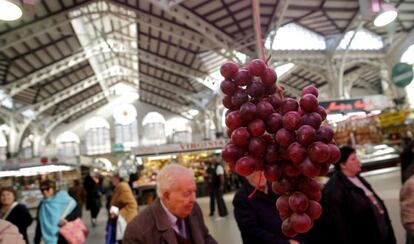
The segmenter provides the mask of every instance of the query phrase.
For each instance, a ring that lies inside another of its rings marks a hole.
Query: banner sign
[[[192,151],[211,150],[216,149],[220,149],[224,147],[226,142],[223,138],[219,140],[215,140],[198,142],[181,144],[172,144],[157,146],[137,147],[131,148],[131,152],[138,156],[151,155],[163,154],[170,153],[176,153]]]
[[[346,99],[342,100],[322,101],[318,104],[325,108],[327,113],[344,112],[358,111],[365,110],[365,104],[363,100],[364,99]]]
[[[393,112],[383,113],[378,115],[379,119],[380,119],[380,123],[382,127],[392,125],[399,125],[404,124],[404,122],[406,119],[410,114],[410,110],[401,110],[403,111]]]

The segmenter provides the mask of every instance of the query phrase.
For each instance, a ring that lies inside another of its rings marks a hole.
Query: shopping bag
[[[63,226],[60,228],[59,232],[65,239],[69,244],[84,244],[89,233],[89,232],[87,228],[80,218],[76,218],[76,219],[67,223]]]
[[[107,232],[105,236],[105,244],[115,244],[117,243],[116,238],[116,220],[112,219],[110,219],[108,223],[107,230]]]
[[[124,219],[122,215],[120,215],[117,217],[116,228],[116,241],[123,240],[123,239],[125,232],[127,224],[125,219]]]

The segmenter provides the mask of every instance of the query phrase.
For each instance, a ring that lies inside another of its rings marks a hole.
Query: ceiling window
[[[272,47],[273,50],[324,50],[326,47],[326,45],[324,37],[316,33],[302,27],[296,24],[291,23],[279,28],[276,33],[276,37],[273,42]],[[265,43],[265,47],[270,50],[271,37],[274,35],[270,34]]]
[[[108,122],[104,118],[100,117],[93,117],[86,122],[85,127],[85,139],[86,153],[89,155],[103,154],[111,152],[110,131],[110,126]]]
[[[80,154],[79,147],[80,140],[78,135],[70,131],[66,131],[62,133],[56,138],[56,141],[58,149],[58,155],[66,157],[77,156]]]
[[[177,117],[170,119],[166,124],[166,129],[167,135],[171,136],[172,142],[173,143],[191,143],[192,141],[192,129],[188,119],[187,120],[181,117]]]
[[[113,112],[113,116],[115,121],[115,144],[122,144],[124,151],[129,151],[133,147],[138,145],[138,136],[137,115],[137,111],[134,105],[130,104],[122,104],[116,108]]]
[[[166,144],[167,140],[166,141],[165,126],[165,120],[164,116],[157,112],[149,112],[144,118],[142,123],[143,129],[142,144],[145,145],[157,145]]]
[[[365,29],[360,29],[356,34],[349,48],[351,50],[379,50],[383,48],[384,44],[381,37]],[[339,46],[339,50],[345,50],[349,42],[354,34],[354,30],[347,32],[341,42]]]

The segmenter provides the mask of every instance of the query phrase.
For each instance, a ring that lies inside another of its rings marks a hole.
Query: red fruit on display
[[[319,106],[317,98],[314,95],[310,94],[305,94],[300,100],[299,105],[300,103],[300,107],[303,111],[308,113],[315,112],[318,110],[318,106]]]
[[[321,200],[321,189],[319,183],[312,179],[304,179],[299,185],[299,190],[307,196],[310,200],[319,201]]]
[[[314,128],[311,126],[307,125],[303,125],[297,130],[296,135],[296,139],[301,145],[306,146],[310,144],[315,141],[316,136],[316,132]]]
[[[248,128],[249,132],[253,137],[257,137],[263,135],[265,131],[266,127],[265,123],[261,120],[259,119],[255,119],[248,124]]]
[[[249,154],[256,157],[262,157],[263,155],[266,151],[267,146],[264,141],[260,138],[255,137],[250,140],[249,147]]]
[[[319,176],[326,176],[328,174],[330,165],[328,164],[318,164],[320,165],[320,169],[318,177]]]
[[[296,177],[300,175],[301,174],[301,170],[294,165],[290,163],[286,163],[283,168],[283,173],[287,176],[292,177]]]
[[[315,96],[316,97],[318,97],[319,93],[318,94],[318,89],[313,85],[309,85],[303,88],[301,93],[300,96],[302,97],[307,94],[311,94]]]
[[[282,128],[283,123],[282,116],[278,113],[272,113],[267,117],[266,122],[266,131],[269,133],[275,133],[280,129]]]
[[[312,226],[312,221],[310,217],[305,213],[293,213],[290,218],[291,224],[293,229],[298,233],[304,233],[308,231]]]
[[[301,116],[298,112],[294,111],[289,111],[291,112],[288,112],[284,115],[282,120],[283,124],[283,127],[288,130],[292,131],[296,130],[301,126],[302,120]]]
[[[274,84],[269,86],[265,85],[264,86],[264,94],[267,95],[272,95],[277,92],[277,88],[276,84]]]
[[[307,154],[306,150],[302,145],[297,142],[294,142],[289,146],[287,151],[289,159],[295,164],[298,165],[306,158]]]
[[[289,157],[287,149],[289,147],[279,147],[278,150],[278,152],[280,159],[287,161],[291,160],[289,158]]]
[[[337,163],[340,159],[341,158],[341,154],[339,149],[336,145],[332,144],[328,144],[330,152],[330,156],[329,163],[333,164]]]
[[[315,177],[319,175],[320,170],[320,166],[319,164],[315,164],[307,157],[299,166],[299,168],[301,171],[303,175],[310,177]]]
[[[231,98],[231,101],[235,108],[236,109],[240,108],[241,105],[248,101],[248,96],[245,90],[240,88],[236,90]]]
[[[241,158],[236,162],[235,169],[236,173],[237,173],[242,176],[247,176],[253,173],[256,169],[256,163],[257,165],[256,159],[250,156],[245,156]]]
[[[269,164],[271,165],[266,165],[264,168],[264,172],[265,178],[271,182],[277,181],[279,178],[281,174],[281,171],[278,165],[274,164]]]
[[[220,72],[222,76],[228,79],[230,79],[234,78],[234,77],[237,72],[239,68],[240,67],[236,64],[232,62],[225,62],[220,68]]]
[[[266,120],[268,116],[274,112],[274,108],[273,107],[269,102],[265,101],[261,101],[256,105],[257,107],[257,111],[258,115],[261,119]]]
[[[232,163],[230,162],[236,163],[237,160],[243,156],[244,151],[240,148],[233,144],[230,143],[226,145],[222,152],[222,157],[225,162],[227,162]]]
[[[266,144],[271,145],[269,144],[274,144],[274,140],[272,136],[273,135],[267,134],[266,133],[261,136],[261,137],[265,142]]]
[[[251,61],[248,66],[249,73],[254,76],[260,76],[264,75],[266,69],[266,65],[264,61],[261,59],[255,59]]]
[[[296,236],[298,233],[293,229],[292,224],[290,220],[290,218],[286,218],[282,223],[282,233],[286,236],[291,238]]]
[[[271,68],[267,67],[269,68],[266,68],[261,78],[262,81],[265,86],[271,86],[275,84],[277,80],[277,75],[275,71]]]
[[[231,137],[232,142],[237,146],[244,147],[249,145],[250,134],[249,133],[246,127],[240,127],[236,129],[235,129],[232,134]]]
[[[242,105],[241,105],[239,113],[240,115],[241,120],[246,123],[247,123],[253,120],[257,117],[257,109],[256,105],[250,102],[247,102]]]
[[[227,137],[230,138],[231,138],[231,135],[234,130],[235,129],[227,128],[226,131]]]
[[[317,110],[317,112],[321,117],[323,122],[326,118],[327,116],[326,110],[321,106],[319,106]]]
[[[287,214],[291,215],[292,212],[289,205],[289,196],[283,195],[281,196],[279,196],[276,202],[276,207],[279,213],[280,214],[287,215]]]
[[[314,113],[305,114],[303,115],[302,120],[302,124],[305,125],[309,125],[316,129],[316,130],[319,129],[320,126],[322,122],[322,120],[321,116],[317,113],[313,112]]]
[[[317,133],[316,140],[319,141],[326,143],[329,143],[333,138],[334,134],[333,130],[329,127],[325,126],[322,126],[318,129]]]
[[[284,128],[283,128],[279,130],[278,130],[275,137],[276,141],[279,145],[283,147],[287,147],[292,143],[295,141],[295,136],[294,132],[288,130]]]
[[[247,94],[254,98],[262,97],[264,95],[265,91],[265,87],[261,81],[257,80],[253,80],[247,87],[246,90]]]
[[[223,93],[230,96],[233,95],[233,94],[237,88],[237,85],[231,80],[226,79],[221,82],[220,87]]]
[[[309,201],[307,196],[301,192],[295,191],[289,198],[289,205],[292,210],[297,213],[302,213],[306,211],[308,209],[309,205]]]
[[[311,161],[315,163],[327,163],[330,159],[330,149],[328,145],[324,143],[318,141],[313,143],[308,147],[308,154]]]
[[[280,110],[282,114],[283,115],[290,111],[298,111],[299,106],[298,102],[294,99],[290,98],[287,98],[282,104]]]
[[[312,200],[309,201],[309,206],[307,210],[306,209],[306,214],[313,220],[317,219],[321,216],[322,212],[322,208],[320,204],[316,201]]]
[[[226,126],[230,129],[233,130],[237,128],[242,126],[242,121],[240,116],[239,111],[232,111],[226,115],[225,122]]]
[[[234,80],[236,85],[241,86],[245,86],[251,83],[252,79],[251,75],[250,75],[248,70],[243,68],[240,68],[236,74],[235,73]]]
[[[277,110],[282,106],[283,102],[283,101],[278,94],[274,94],[270,96],[269,97],[269,102],[271,103],[275,110]]]
[[[233,105],[232,101],[232,97],[227,95],[225,95],[222,100],[222,104],[225,105],[223,106],[230,110],[233,110],[237,107]]]
[[[277,161],[279,157],[278,156],[278,150],[276,145],[268,145],[266,149],[266,150],[264,158],[267,163],[273,163]]]
[[[292,185],[289,181],[288,179],[284,178],[280,178],[278,181],[272,182],[272,189],[276,194],[283,195],[289,193],[292,189]]]

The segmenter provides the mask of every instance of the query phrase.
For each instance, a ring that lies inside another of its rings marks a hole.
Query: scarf
[[[45,244],[56,244],[58,241],[59,223],[61,219],[67,216],[61,216],[65,213],[66,215],[72,212],[76,205],[75,200],[65,191],[59,191],[53,196],[43,200],[40,208],[39,219],[42,234]],[[64,209],[69,208],[65,211]]]

